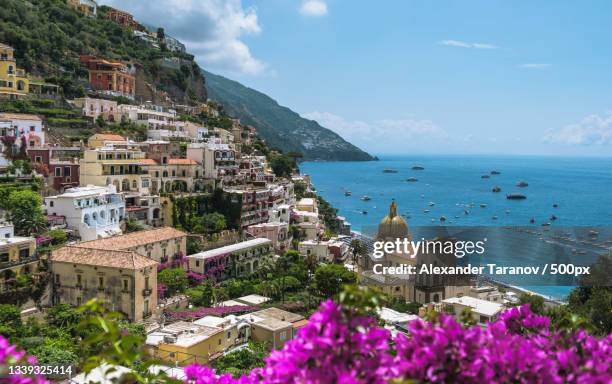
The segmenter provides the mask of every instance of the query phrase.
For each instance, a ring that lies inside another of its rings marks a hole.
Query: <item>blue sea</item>
[[[560,227],[612,227],[612,158],[545,157],[535,156],[496,156],[430,155],[426,156],[379,156],[381,161],[363,162],[305,162],[300,165],[302,173],[310,175],[318,193],[331,203],[352,225],[353,230],[360,231],[376,225],[387,213],[392,198],[397,202],[398,212],[407,219],[409,226],[440,225],[440,216],[446,217],[445,226],[539,226],[544,223]],[[540,286],[525,288],[556,298],[563,298],[572,288]],[[527,196],[526,200],[507,200],[506,193],[519,193]],[[526,181],[529,186],[522,188],[516,186],[519,181]],[[494,185],[502,188],[500,193],[491,192]],[[413,170],[412,166],[422,166],[424,170]],[[417,178],[417,182],[408,182],[407,178]],[[385,168],[398,173],[384,173]],[[371,197],[369,201],[360,200],[364,196]],[[498,171],[500,175],[491,175],[492,170]],[[345,191],[350,191],[353,196],[345,196]],[[536,224],[529,224],[532,217]],[[550,221],[553,214],[557,220]]]

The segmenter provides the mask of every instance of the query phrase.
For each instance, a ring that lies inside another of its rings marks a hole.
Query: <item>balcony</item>
[[[37,254],[31,256],[22,258],[18,259],[20,260],[10,261],[6,261],[0,262],[0,270],[22,265],[34,262],[40,260],[40,256]]]
[[[151,295],[152,291],[151,289],[143,289],[142,291],[142,295],[146,297]]]

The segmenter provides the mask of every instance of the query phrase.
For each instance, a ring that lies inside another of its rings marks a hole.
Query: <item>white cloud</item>
[[[558,130],[549,130],[543,139],[545,142],[554,143],[576,145],[612,145],[612,112],[609,112],[604,116],[594,114],[583,118],[580,122],[566,126]]]
[[[249,47],[243,40],[243,36],[260,34],[261,30],[255,8],[244,8],[240,0],[166,0],[163,6],[152,6],[150,0],[102,0],[104,4],[116,7],[131,12],[139,22],[149,25],[163,27],[167,33],[183,42],[204,68],[229,73],[255,75],[267,73],[267,64],[254,57]]]
[[[309,113],[302,114],[302,117],[316,121],[321,125],[334,131],[350,142],[369,150],[377,152],[410,151],[412,144],[417,143],[435,144],[435,141],[448,138],[446,133],[430,120],[408,119],[383,119],[370,122],[355,120],[351,121],[329,112],[314,111]]]
[[[300,13],[306,16],[323,16],[327,15],[328,11],[326,2],[322,0],[304,0],[300,8]]]
[[[491,44],[483,43],[472,43],[459,40],[441,40],[437,44],[448,46],[464,48],[471,49],[498,49],[499,47]]]
[[[551,66],[550,64],[544,63],[525,63],[527,64],[523,64],[519,65],[519,68],[530,69],[535,69],[540,70],[545,69]]]

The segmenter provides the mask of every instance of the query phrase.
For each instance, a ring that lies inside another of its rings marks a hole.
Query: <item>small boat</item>
[[[360,198],[362,199],[360,200],[365,201],[369,201],[372,199],[368,196],[366,195]]]
[[[505,211],[506,214],[510,214],[510,210],[509,209]]]
[[[534,224],[535,223],[535,219],[532,217],[529,222],[531,223],[529,224]]]
[[[480,206],[482,208],[486,208],[487,206],[487,204],[483,203],[481,203]]]
[[[558,204],[556,203],[555,203],[551,206],[554,208],[558,208]]]
[[[383,173],[398,173],[398,171],[393,169],[385,169],[384,168]]]
[[[527,187],[528,185],[528,183],[527,182],[522,180],[523,181],[519,181],[517,184],[518,187]]]
[[[428,213],[431,211],[428,209],[424,209],[423,211],[424,213]]]
[[[411,182],[417,182],[418,180],[418,179],[414,177],[409,177],[411,178],[406,179],[406,181]]]
[[[464,214],[467,215],[471,214],[470,213],[470,211],[466,209],[465,211],[464,209]]]
[[[481,178],[484,179],[488,179],[491,177],[488,175],[482,175]]]
[[[427,204],[431,207],[432,207],[436,204],[434,202],[430,202]]]
[[[445,222],[446,221],[446,217],[445,216],[441,216],[439,220],[441,221],[439,222]]]
[[[412,170],[422,170],[426,169],[422,166],[420,166],[416,165],[412,167]]]
[[[494,216],[493,215],[492,220],[497,220],[498,218],[498,216]]]
[[[364,210],[360,212],[364,215],[367,215],[369,213],[365,210]]]
[[[352,196],[352,192],[351,191],[347,191],[343,194],[346,196]]]
[[[551,223],[549,222],[545,223],[543,223],[542,226],[547,227],[551,225]]]
[[[499,186],[495,186],[492,188],[492,192],[496,193],[501,192],[501,188]]]
[[[594,230],[590,230],[589,232],[589,236],[593,237],[597,237],[599,234],[600,233]]]
[[[557,220],[557,217],[553,214],[552,216],[551,214],[550,220],[553,221]]]
[[[507,199],[512,200],[522,200],[528,198],[524,195],[520,194],[507,194],[506,197]]]
[[[496,170],[492,170],[490,173],[492,174],[490,175],[500,175],[501,173],[501,172]]]

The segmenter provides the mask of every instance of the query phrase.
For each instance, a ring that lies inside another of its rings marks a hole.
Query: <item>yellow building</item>
[[[119,192],[125,192],[148,193],[150,186],[151,179],[147,171],[142,167],[146,165],[156,164],[153,160],[145,158],[145,153],[141,151],[139,147],[126,143],[121,145],[107,144],[102,147],[85,150],[83,157],[80,161],[80,182],[82,186],[90,185],[106,186],[111,184],[115,186]]]
[[[36,240],[32,237],[15,237],[13,233],[13,226],[10,224],[0,224],[0,292],[4,292],[7,288],[7,280],[13,277],[37,272],[40,262],[40,258],[36,251]]]
[[[224,341],[225,331],[221,328],[194,324],[189,322],[182,321],[170,325],[149,334],[146,341],[146,348],[148,352],[152,357],[172,366],[178,365],[183,366],[195,363],[205,364],[214,359],[221,356],[225,349],[226,345]]]
[[[29,80],[25,71],[25,70],[18,68],[14,56],[14,49],[7,45],[0,43],[0,97],[12,99],[25,97],[29,92]]]
[[[74,306],[79,306],[94,298],[102,300],[110,310],[121,312],[131,321],[140,321],[151,316],[157,304],[157,262],[133,251],[123,251],[87,248],[76,245],[62,247],[52,252],[50,260],[50,269],[53,277],[52,292],[52,304],[64,303]]]

